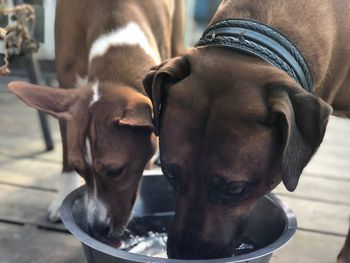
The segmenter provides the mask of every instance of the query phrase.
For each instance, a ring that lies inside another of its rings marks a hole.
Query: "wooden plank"
[[[295,237],[284,247],[278,251],[274,253],[271,259],[271,263],[336,263],[336,258],[344,242],[345,238],[336,236],[332,236],[315,233],[308,232],[304,231],[297,231]]]
[[[27,262],[44,263],[63,263],[61,262],[69,263],[86,262],[81,246],[79,241],[69,234],[55,232],[43,230],[32,226],[21,226],[3,223],[0,223],[0,263],[12,263],[16,262],[21,263]]]
[[[311,175],[325,177],[343,178],[350,181],[349,169],[350,171],[350,164],[349,160],[350,152],[350,145],[344,145],[345,140],[340,142],[335,145],[330,145],[326,143],[322,144],[319,150],[312,159],[310,163],[306,166],[303,172],[306,176]]]
[[[58,152],[45,152],[45,143],[41,135],[41,131],[39,131],[35,137],[25,136],[17,136],[13,137],[5,136],[0,134],[0,156],[8,157],[13,158],[36,158],[46,154],[49,156],[54,154],[54,158],[45,158],[49,160],[54,159],[57,163],[61,158],[60,140],[55,140],[54,142]]]
[[[349,126],[349,123],[344,123],[345,127],[338,127],[332,123],[327,127],[326,132],[322,144],[326,143],[324,144],[331,146],[339,145],[341,149],[342,148],[347,148],[349,147],[348,136],[347,126]],[[320,147],[322,153],[322,148],[324,148],[325,147]],[[345,121],[349,122],[349,119]]]
[[[322,164],[320,161],[317,165],[312,163],[307,167],[304,170],[304,176],[308,176],[326,178],[332,178],[338,180],[345,181],[349,181],[350,175],[349,177],[350,165],[344,162],[338,164],[340,164],[338,167],[335,162],[326,162]]]
[[[49,122],[51,133],[55,146],[55,151],[45,152],[45,144],[42,135],[37,112],[21,104],[15,108],[24,108],[23,112],[18,113],[19,117],[17,117],[15,112],[2,112],[3,108],[0,107],[0,117],[2,121],[0,128],[0,156],[5,156],[13,158],[29,157],[62,163],[62,159],[61,138],[59,130],[58,122],[54,119],[50,117]]]
[[[1,92],[0,108],[1,118],[0,134],[5,134],[10,136],[13,132],[12,136],[19,135],[19,134],[26,135],[32,135],[41,132],[39,124],[36,110],[32,108],[27,106],[14,95],[8,92]],[[50,124],[54,129],[54,134],[57,134],[58,130],[57,131],[58,123],[54,118],[50,117],[48,119]]]
[[[323,142],[317,152],[308,165],[304,170],[304,175],[309,177],[309,175],[313,176],[338,179],[342,179],[350,181],[350,174],[349,176],[350,164],[349,160],[350,152],[350,142],[349,138],[350,130],[350,120],[343,118],[331,117]]]
[[[306,176],[302,176],[299,183],[297,189],[293,192],[289,192],[284,186],[282,182],[273,192],[277,194],[288,196],[292,198],[306,199],[319,201],[323,202],[343,204],[346,205],[350,205],[349,195],[350,191],[350,181],[340,181],[329,179]],[[350,207],[349,210],[350,213]]]
[[[41,155],[45,153],[45,141],[41,138],[41,134],[36,138],[32,138],[28,137],[20,136],[14,138],[10,138],[5,136],[0,135],[0,156],[8,157],[13,158],[34,158]],[[55,141],[55,146],[59,145],[59,141]]]
[[[0,145],[0,156],[2,156],[14,158],[33,158],[37,155],[44,153],[45,149],[45,144],[44,140],[40,138],[34,139],[28,139],[28,137],[18,137],[17,140],[11,139],[7,137],[0,137],[1,142]]]
[[[61,171],[61,165],[54,163],[40,161],[32,159],[11,159],[2,157],[0,160],[1,173],[0,174],[0,183],[2,183],[28,187],[40,188],[48,190],[53,191],[57,189],[58,177]]]
[[[298,228],[321,232],[331,233],[335,235],[339,235],[346,236],[348,231],[349,223],[349,219],[350,209],[348,205],[333,204],[318,202],[315,201],[298,199],[285,196],[277,196],[284,202],[293,210],[296,215],[298,222]]]
[[[7,92],[2,92],[0,98],[0,116],[1,120],[0,131],[0,155],[17,158],[22,156],[41,155],[45,147],[39,122],[36,110],[28,107],[13,95]],[[59,146],[61,138],[60,137],[59,128],[57,120],[49,116],[48,119],[52,136],[55,144]],[[61,147],[55,147],[59,150],[54,154],[59,156],[59,161],[61,161]],[[49,155],[53,155],[51,151]]]
[[[0,158],[5,157],[15,159],[31,158],[45,161],[58,163],[61,164],[62,162],[62,148],[60,140],[54,140],[55,148],[51,151],[45,151],[45,143],[41,136],[38,133],[36,138],[31,138],[27,136],[20,136],[16,138],[11,138],[4,136],[0,135]]]
[[[0,155],[14,157],[29,156],[39,154],[45,150],[45,144],[42,137],[42,133],[36,110],[28,107],[12,94],[6,91],[2,91],[0,98],[0,117],[1,121],[0,130]],[[58,124],[56,120],[50,117],[49,122],[53,139],[55,144],[59,145],[60,139]]]
[[[55,143],[55,147],[53,151],[45,152],[41,154],[36,155],[35,158],[35,159],[44,161],[53,162],[59,164],[61,167],[62,163],[62,149],[61,140],[60,140],[53,142]]]
[[[7,185],[0,185],[0,221],[11,222],[41,226],[45,228],[61,230],[65,230],[65,227],[61,224],[53,224],[48,221],[46,217],[47,213],[47,209],[50,203],[55,197],[55,193],[53,192],[44,191],[27,188],[18,187]]]
[[[344,118],[340,117],[331,116],[327,127],[327,132],[333,132],[338,133],[349,134],[350,132],[350,128],[349,124],[350,120],[348,118]]]

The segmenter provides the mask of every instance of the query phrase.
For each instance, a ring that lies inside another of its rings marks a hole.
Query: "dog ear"
[[[151,71],[147,74],[143,80],[143,84],[146,91],[152,101],[153,107],[155,129],[156,129],[155,133],[159,136],[160,120],[160,114],[163,101],[166,95],[165,90],[166,86],[177,82],[184,78],[190,74],[190,67],[189,62],[187,56],[182,56],[165,61],[161,64],[151,69]]]
[[[145,128],[152,132],[156,131],[152,121],[152,105],[150,101],[145,95],[145,99],[146,97],[148,101],[148,103],[141,102],[135,103],[129,103],[126,108],[123,117],[116,117],[113,121],[117,124],[115,125],[136,127]]]
[[[269,90],[268,101],[271,112],[271,116],[276,127],[279,132],[282,145],[281,161],[282,175],[282,180],[286,188],[290,191],[295,191],[302,171],[318,148],[322,141],[324,136],[329,117],[332,111],[331,106],[319,98],[309,93],[303,91],[301,87],[296,89],[284,84],[272,84],[273,88]]]
[[[69,117],[69,113],[68,112],[69,108],[74,102],[77,98],[77,94],[76,90],[68,90],[53,88],[37,85],[32,84],[24,82],[17,81],[9,83],[8,89],[29,106],[37,109],[47,113],[59,119],[65,119]]]

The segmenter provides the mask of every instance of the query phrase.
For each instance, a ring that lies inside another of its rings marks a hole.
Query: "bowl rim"
[[[242,255],[225,258],[202,260],[165,259],[137,254],[114,248],[96,240],[83,231],[75,222],[71,208],[77,198],[85,193],[86,188],[85,184],[70,193],[64,200],[61,206],[60,212],[62,221],[66,227],[79,241],[87,246],[110,256],[141,263],[151,262],[158,263],[198,263],[202,262],[211,263],[245,262],[248,260],[252,260],[263,257],[272,253],[286,245],[295,234],[297,227],[297,222],[296,217],[292,210],[282,201],[273,194],[269,193],[265,195],[266,198],[278,206],[283,210],[284,217],[287,223],[281,236],[272,243],[260,249]]]

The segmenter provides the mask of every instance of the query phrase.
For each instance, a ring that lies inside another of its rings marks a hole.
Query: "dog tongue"
[[[119,239],[115,239],[108,242],[110,243],[107,245],[113,246],[111,247],[117,248],[121,247],[122,243],[123,242]]]
[[[122,243],[121,239],[119,238],[100,238],[98,239],[101,243],[102,242],[107,245],[111,246],[115,248],[117,248],[121,247]]]

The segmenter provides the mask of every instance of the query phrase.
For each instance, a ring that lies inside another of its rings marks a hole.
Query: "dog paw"
[[[49,207],[47,216],[49,221],[53,223],[57,223],[61,221],[60,214],[60,208],[63,200],[57,196],[52,202]]]

